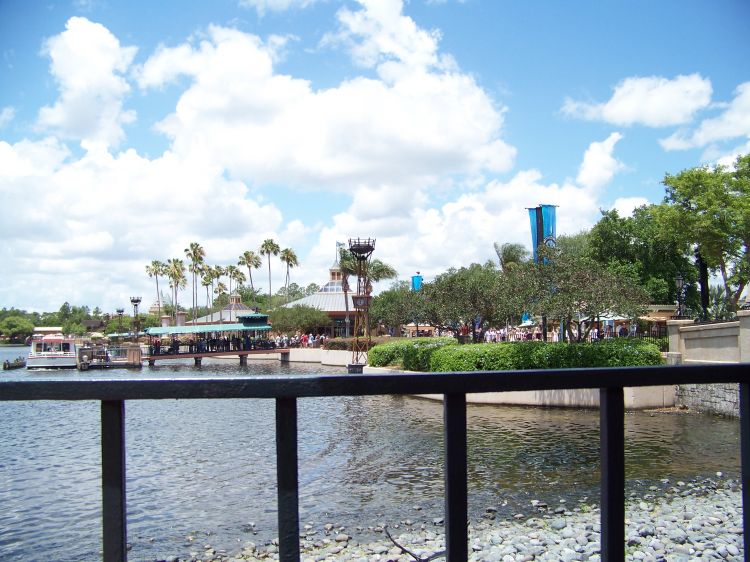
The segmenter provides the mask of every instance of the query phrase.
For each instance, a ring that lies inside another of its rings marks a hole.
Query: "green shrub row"
[[[431,349],[426,360],[428,370],[433,372],[491,370],[557,369],[568,368],[661,365],[662,361],[661,355],[656,345],[638,340],[623,338],[615,338],[592,343],[577,343],[573,344],[561,343],[527,342],[499,343],[452,346]],[[424,355],[419,364],[425,364]]]
[[[401,366],[406,370],[425,371],[429,370],[429,356],[431,351],[440,347],[456,344],[455,338],[449,337],[437,337],[433,338],[412,338],[402,339],[377,345],[368,352],[368,364],[375,367],[382,367],[390,365]]]

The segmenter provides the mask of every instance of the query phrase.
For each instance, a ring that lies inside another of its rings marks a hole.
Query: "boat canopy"
[[[190,326],[149,327],[144,331],[151,336],[156,336],[176,334],[199,334],[217,332],[248,331],[268,331],[272,327],[268,325],[262,325],[250,326],[240,323],[228,323],[224,324],[210,324]]]

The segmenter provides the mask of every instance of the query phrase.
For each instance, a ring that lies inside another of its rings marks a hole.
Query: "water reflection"
[[[276,537],[274,403],[270,400],[165,400],[126,402],[129,540],[133,545],[131,560],[149,560],[190,551],[186,536],[230,551],[245,541]],[[299,399],[300,521],[331,522],[351,527],[373,525],[408,518],[428,521],[442,515],[443,481],[442,404],[408,397],[375,396]],[[0,403],[0,560],[20,560],[32,558],[98,560],[100,529],[99,404],[94,402]],[[528,508],[530,498],[554,503],[561,499],[598,498],[598,411],[474,406],[468,408],[470,514],[476,518],[491,504],[507,515]],[[688,479],[720,470],[733,475],[739,471],[739,428],[736,421],[709,417],[628,413],[626,419],[626,471],[629,482],[657,483],[661,478]],[[258,373],[342,372],[338,369],[311,365],[252,361],[244,368],[231,361],[207,361],[199,368],[189,362],[145,368],[139,373],[145,377],[215,376]],[[97,374],[11,372],[4,377],[91,377]],[[259,535],[248,533],[252,521]],[[118,377],[118,371],[107,371],[106,377]]]

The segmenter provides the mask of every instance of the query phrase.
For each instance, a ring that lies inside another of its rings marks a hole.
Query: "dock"
[[[279,354],[281,362],[289,362],[290,348],[272,348],[270,349],[228,350],[217,351],[185,352],[174,353],[170,352],[143,356],[143,362],[147,362],[149,366],[155,365],[156,361],[183,359],[193,358],[195,365],[201,365],[202,358],[219,357],[231,357],[238,356],[241,367],[247,365],[247,359],[248,355],[256,355]]]

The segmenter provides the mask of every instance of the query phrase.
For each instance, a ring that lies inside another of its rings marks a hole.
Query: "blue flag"
[[[541,244],[552,247],[556,246],[556,206],[552,205],[540,205],[540,206],[528,209],[529,214],[532,238],[533,258],[535,262],[538,262],[538,246]]]

